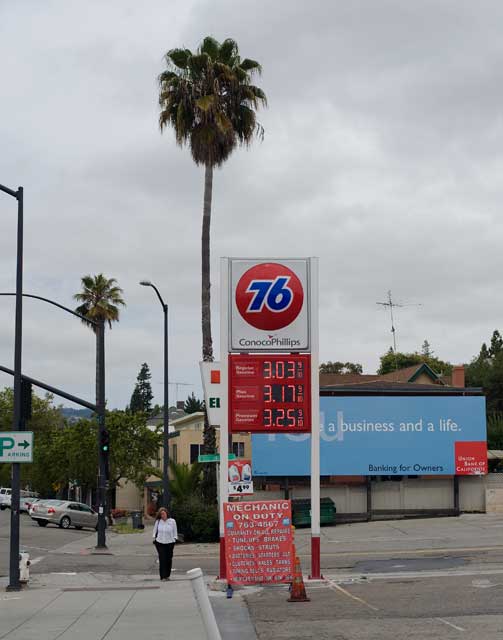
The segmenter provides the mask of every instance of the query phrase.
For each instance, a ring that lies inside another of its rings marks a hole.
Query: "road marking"
[[[503,575],[503,569],[487,569],[481,568],[479,569],[432,570],[414,571],[404,571],[372,573],[333,574],[327,579],[340,583],[345,583],[363,580],[368,583],[379,580],[410,579],[455,578],[473,576]]]
[[[495,546],[475,547],[458,547],[419,549],[399,550],[395,549],[382,551],[362,550],[349,551],[331,552],[321,552],[321,557],[363,556],[386,556],[426,554],[446,554],[453,555],[457,553],[495,551],[503,551],[503,545],[493,545]],[[301,557],[312,557],[307,553],[298,555]]]
[[[437,620],[459,631],[464,632],[465,630],[465,629],[454,624],[444,619],[440,618],[434,618]]]
[[[30,566],[37,564],[43,560],[46,556],[42,556],[35,558],[32,560],[30,560]]]
[[[346,596],[362,604],[375,611],[379,610],[378,608],[370,604],[364,600],[352,594],[348,591],[343,588],[339,585],[335,583],[330,580],[327,581],[329,588],[336,590],[342,593]]]

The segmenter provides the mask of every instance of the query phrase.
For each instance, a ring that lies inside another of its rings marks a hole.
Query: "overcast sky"
[[[205,35],[236,38],[243,56],[259,60],[263,66],[262,84],[270,104],[260,115],[266,137],[248,150],[238,150],[215,175],[212,230],[213,328],[218,353],[218,257],[223,256],[319,256],[321,281],[320,359],[362,362],[365,372],[372,373],[391,342],[389,315],[378,305],[390,288],[397,302],[422,304],[396,310],[398,349],[413,352],[427,338],[438,356],[454,363],[468,362],[496,327],[502,329],[503,81],[502,2],[355,0],[345,1],[150,0],[141,4],[135,0],[0,0],[0,51],[2,86],[0,105],[0,184],[25,187],[25,292],[40,294],[71,306],[82,275],[101,273],[118,279],[128,305],[107,338],[107,398],[110,407],[123,407],[129,400],[141,362],[149,362],[156,402],[162,400],[162,310],[153,292],[136,284],[144,277],[154,281],[170,304],[170,380],[194,385],[178,387],[179,401],[193,390],[200,396],[200,231],[204,171],[193,164],[189,152],[176,147],[172,133],[159,134],[156,77],[163,67],[163,53],[176,46],[196,47]],[[35,301],[25,302],[23,372],[93,400],[94,346],[92,333],[72,317]],[[0,193],[0,291],[14,291],[16,202]],[[13,366],[13,301],[0,297],[0,365]],[[10,377],[0,374],[0,387],[11,384]]]

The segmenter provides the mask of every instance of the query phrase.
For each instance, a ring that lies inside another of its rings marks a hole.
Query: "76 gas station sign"
[[[310,350],[309,302],[309,261],[305,259],[290,259],[279,261],[261,261],[246,259],[231,259],[230,264],[229,284],[230,288],[230,319],[229,352],[294,352]]]

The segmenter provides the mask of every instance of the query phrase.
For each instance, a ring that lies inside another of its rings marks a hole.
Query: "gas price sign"
[[[311,387],[310,356],[305,354],[285,355],[229,355],[229,424],[231,432],[247,431],[252,432],[285,433],[292,432],[311,432]]]

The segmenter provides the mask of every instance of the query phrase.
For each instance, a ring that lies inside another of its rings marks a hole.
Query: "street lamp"
[[[164,315],[164,390],[163,423],[163,475],[162,480],[163,494],[162,505],[167,507],[169,503],[169,478],[168,474],[169,464],[169,407],[168,390],[169,386],[168,377],[168,306],[164,301],[157,288],[153,283],[147,280],[143,280],[138,284],[153,288],[157,295],[162,307]]]
[[[108,471],[108,447],[105,453],[101,443],[106,434],[105,415],[105,325],[103,320],[95,320],[84,316],[50,299],[37,295],[21,293],[21,298],[26,297],[42,301],[59,308],[93,326],[96,336],[96,356],[98,365],[96,372],[96,404],[92,405],[76,397],[54,388],[50,388],[39,380],[33,383],[47,390],[93,410],[98,415],[98,446],[99,458],[98,481],[98,520],[96,549],[106,549],[106,490]],[[17,555],[11,555],[11,567],[19,553],[19,515],[18,513],[17,530],[11,528],[11,541],[17,537]],[[21,408],[19,422],[20,428],[14,430],[25,430],[25,425]],[[0,292],[0,296],[13,296],[18,294]],[[20,464],[13,465],[13,474],[12,495],[14,496],[14,467]],[[19,566],[17,572],[17,581],[19,585]],[[19,501],[19,477],[18,479],[18,505]],[[9,371],[0,366],[0,370]],[[11,579],[11,584],[16,581]],[[12,504],[14,504],[14,498],[12,498]]]
[[[15,338],[14,361],[14,396],[13,431],[25,430],[21,416],[22,353],[22,291],[23,269],[23,187],[18,187],[17,192],[0,184],[0,190],[16,199],[18,203],[17,236],[16,298],[15,311]],[[12,463],[12,482],[10,534],[10,562],[8,591],[19,591],[21,587],[19,569],[19,548],[20,544],[19,537],[20,514],[19,510],[20,504],[20,463]]]

